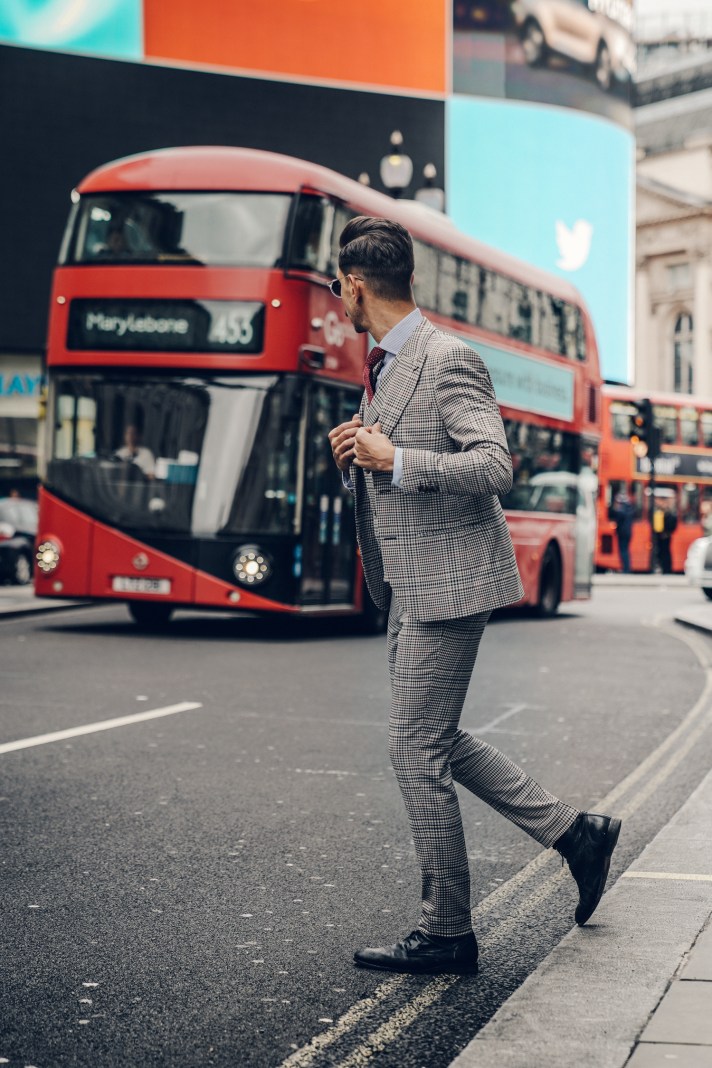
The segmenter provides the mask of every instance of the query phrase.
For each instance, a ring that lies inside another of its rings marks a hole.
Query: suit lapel
[[[379,385],[372,403],[365,406],[364,422],[367,427],[380,420],[382,432],[390,436],[398,422],[417,384],[426,354],[428,341],[436,328],[425,318],[413,333],[388,369],[385,380]]]

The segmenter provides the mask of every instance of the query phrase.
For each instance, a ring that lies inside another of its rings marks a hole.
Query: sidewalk
[[[0,586],[0,617],[4,617],[27,614],[25,613],[52,611],[64,608],[80,606],[89,602],[56,599],[54,598],[35,598],[32,585],[25,586]]]
[[[695,589],[689,585],[687,577],[681,574],[671,574],[665,575],[661,573],[650,574],[646,573],[629,573],[625,574],[621,572],[616,573],[595,574],[592,577],[593,586],[632,586],[666,588],[687,587]]]
[[[509,999],[452,1064],[451,1068],[627,1068],[710,1068],[712,1062],[712,772],[605,896],[589,926],[573,929]]]
[[[695,628],[705,631],[712,632],[712,602],[703,603],[683,609],[676,613],[674,617],[676,621]]]

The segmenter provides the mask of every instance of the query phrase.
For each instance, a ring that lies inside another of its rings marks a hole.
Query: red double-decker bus
[[[367,340],[356,334],[326,285],[336,270],[339,234],[349,218],[361,213],[398,219],[414,234],[417,300],[427,315],[477,348],[489,365],[504,417],[515,468],[515,484],[505,503],[529,603],[550,614],[561,600],[588,593],[595,519],[591,483],[598,443],[599,370],[593,328],[574,288],[461,235],[445,217],[415,203],[397,202],[323,168],[288,157],[251,150],[201,147],[158,151],[109,164],[88,176],[73,194],[74,201],[53,282],[48,347],[46,452],[37,553],[37,595],[125,601],[139,623],[160,625],[177,605],[303,614],[363,614],[372,627],[384,623],[366,595],[355,540],[351,501],[331,457],[327,432],[358,409]]]
[[[630,440],[631,419],[637,412],[636,403],[646,397],[652,401],[654,419],[661,436],[661,454],[655,461],[655,501],[666,500],[677,519],[677,526],[671,538],[672,571],[682,572],[689,544],[704,533],[701,521],[706,512],[712,512],[712,401],[684,394],[639,391],[622,386],[605,384],[603,388],[603,415],[599,478],[598,529],[595,559],[597,570],[619,571],[621,567],[614,522],[609,518],[609,511],[617,493],[625,489],[632,499],[635,510],[630,548],[631,571],[647,572],[651,567],[650,490],[650,463],[647,457],[636,456]]]

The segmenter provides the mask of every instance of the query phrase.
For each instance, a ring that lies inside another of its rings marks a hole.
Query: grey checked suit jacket
[[[399,604],[417,621],[430,621],[459,618],[514,603],[524,596],[510,536],[498,495],[506,494],[512,483],[512,463],[488,370],[475,350],[424,319],[386,371],[370,406],[364,393],[359,413],[366,427],[380,421],[382,430],[403,452],[403,476],[399,487],[392,486],[392,473],[367,472],[353,465],[349,469],[354,491],[357,535],[369,591],[377,607],[387,608],[391,588]]]

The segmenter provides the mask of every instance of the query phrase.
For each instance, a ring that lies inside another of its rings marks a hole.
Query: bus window
[[[422,308],[430,310],[437,310],[439,261],[439,255],[436,249],[418,240],[413,240],[415,265],[414,292],[417,303]]]
[[[680,425],[681,441],[683,445],[692,446],[697,446],[699,442],[698,425],[698,414],[695,408],[682,408],[680,411]]]
[[[530,290],[525,286],[513,282],[509,307],[509,336],[528,343],[532,342],[532,305],[530,297]]]
[[[64,375],[57,380],[54,414],[56,428],[47,477],[48,486],[68,501],[103,521],[138,529],[202,535],[284,533],[296,528],[299,431],[302,408],[302,380],[296,376],[255,375],[220,379],[199,376],[158,378],[124,372],[121,377],[102,378],[97,375]]]
[[[679,518],[682,523],[689,525],[699,523],[699,502],[700,496],[699,487],[693,483],[686,483],[682,485],[680,493]]]
[[[514,481],[512,489],[502,500],[503,508],[510,510],[576,512],[578,474],[580,458],[578,438],[573,434],[511,420],[505,420],[505,428],[514,471]]]
[[[706,411],[700,414],[700,419],[702,434],[702,442],[705,447],[712,447],[712,412]]]
[[[219,266],[238,266],[271,267],[281,261],[290,196],[282,194],[207,192],[138,193],[90,195],[81,198],[78,212],[72,216],[73,237],[65,243],[66,262],[113,264],[201,264]]]
[[[327,199],[314,196],[299,196],[292,231],[288,259],[289,266],[311,270],[325,274],[329,271],[330,262],[333,207]]]
[[[645,494],[645,487],[644,483],[640,481],[633,482],[633,490],[632,494],[635,511],[635,520],[648,519],[647,507],[647,498]]]
[[[626,402],[616,401],[612,401],[609,406],[611,430],[613,438],[617,440],[629,440],[632,426],[631,419],[638,411],[634,405]]]
[[[460,262],[456,256],[442,252],[440,259],[440,269],[438,275],[437,310],[443,315],[461,322],[467,322],[468,294],[461,291],[458,278]]]
[[[661,432],[661,442],[664,444],[673,444],[677,442],[677,412],[675,408],[671,406],[655,405],[653,410],[655,421]]]
[[[339,241],[341,233],[349,221],[355,217],[355,213],[347,208],[343,205],[338,204],[333,206],[333,216],[331,221],[330,252],[328,268],[328,273],[331,278],[336,277],[340,248]]]

